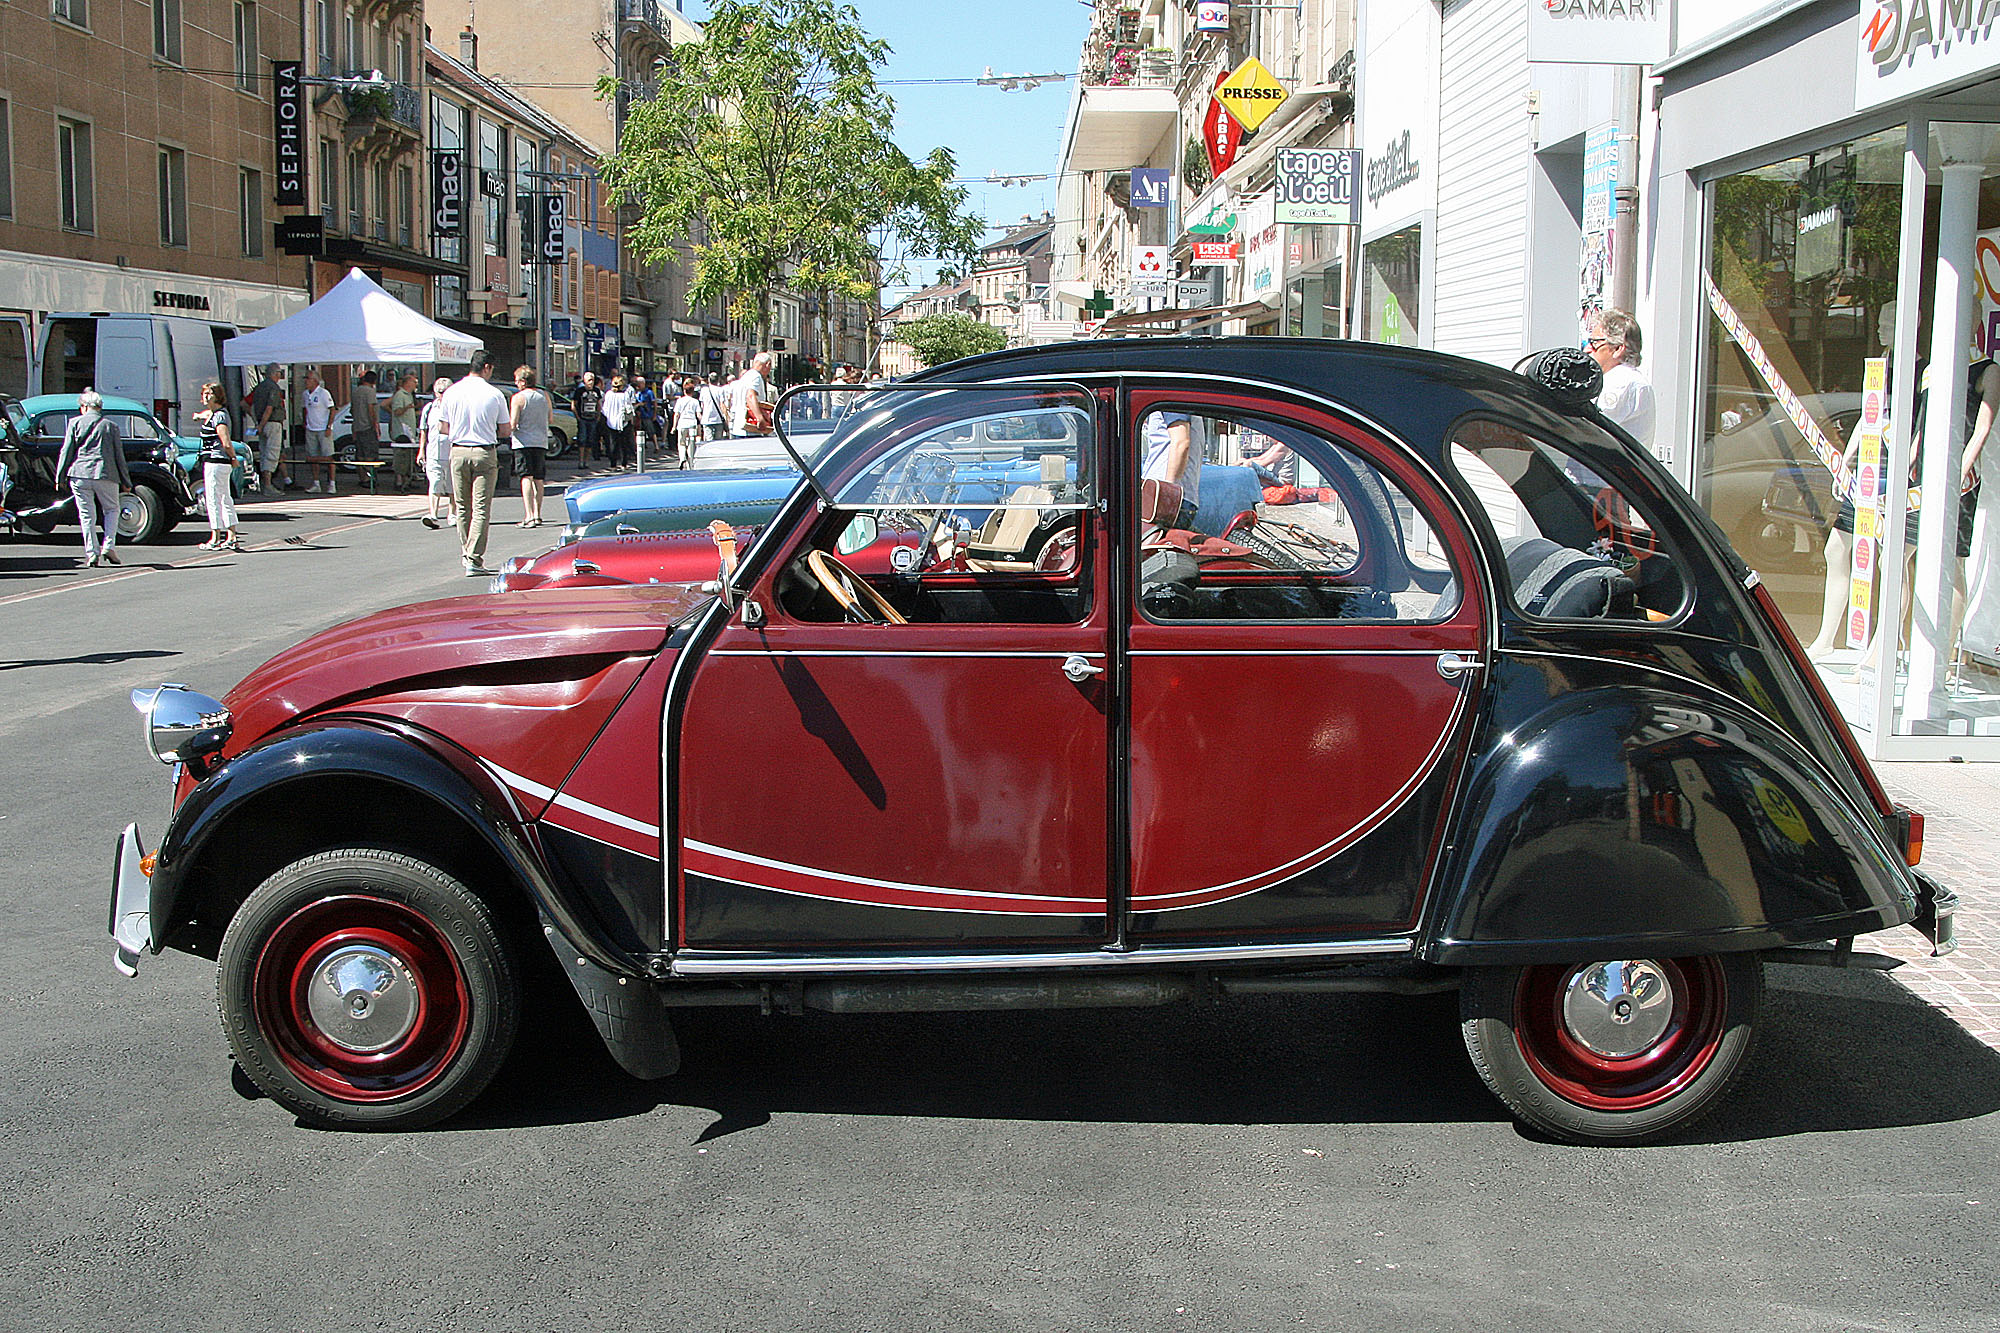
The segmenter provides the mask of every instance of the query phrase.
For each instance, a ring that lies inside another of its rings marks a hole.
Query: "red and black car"
[[[123,833],[111,913],[122,968],[169,946],[216,957],[225,1031],[246,1075],[315,1123],[394,1128],[448,1116],[488,1084],[512,1042],[529,951],[551,949],[621,1065],[643,1078],[676,1070],[675,1008],[756,1003],[778,1012],[1152,1004],[1219,992],[1458,989],[1466,1044],[1486,1082],[1521,1119],[1578,1142],[1634,1142],[1673,1132],[1716,1102],[1748,1050],[1768,962],[1849,962],[1855,936],[1909,924],[1950,948],[1952,895],[1914,870],[1922,821],[1890,804],[1757,580],[1668,476],[1589,405],[1595,383],[1554,363],[1540,379],[1426,352],[1305,340],[1088,342],[956,362],[857,402],[775,519],[714,583],[551,587],[404,606],[320,634],[259,668],[218,703],[174,685],[138,693],[155,755],[176,766],[176,808],[157,853]],[[1034,479],[995,496],[964,452],[996,437],[1018,442]],[[1199,461],[1257,460],[1252,485],[1175,469],[1180,441]]]

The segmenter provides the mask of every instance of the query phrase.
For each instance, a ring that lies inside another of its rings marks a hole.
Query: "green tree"
[[[639,258],[658,264],[685,242],[695,257],[689,308],[726,297],[737,317],[756,320],[760,342],[768,340],[771,288],[787,281],[807,291],[873,300],[884,278],[887,251],[971,259],[985,227],[963,211],[967,191],[951,184],[956,162],[944,147],[915,163],[890,138],[894,105],[875,80],[889,47],[866,33],[854,8],[826,0],[716,0],[700,42],[679,45],[653,96],[630,103],[616,154],[600,166],[615,199],[639,204],[641,215],[628,234]],[[599,95],[615,98],[617,86],[607,79]]]
[[[909,347],[927,368],[962,357],[1003,349],[1006,342],[1005,334],[996,327],[959,312],[940,312],[898,325],[896,338]]]

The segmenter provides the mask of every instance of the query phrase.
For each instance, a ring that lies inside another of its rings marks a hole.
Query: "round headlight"
[[[168,765],[200,758],[221,749],[228,739],[232,725],[229,711],[218,701],[178,684],[168,683],[152,689],[133,689],[130,699],[143,718],[148,746],[159,761]]]

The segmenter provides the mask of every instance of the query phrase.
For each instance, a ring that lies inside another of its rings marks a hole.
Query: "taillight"
[[[1855,739],[1848,724],[1828,692],[1817,669],[1808,657],[1766,587],[1759,581],[1751,584],[1748,591],[1805,682],[1822,716],[1836,736],[1853,769],[1860,778],[1873,804],[1884,819],[1896,819],[1898,808],[1890,798]]]
[[[1925,826],[1925,815],[1899,803],[1896,808],[1898,838],[1907,864],[1914,867],[1920,863],[1923,851]]]
[[[173,423],[169,415],[170,409],[176,405],[174,401],[156,397],[153,401],[154,414],[158,420],[172,427]]]

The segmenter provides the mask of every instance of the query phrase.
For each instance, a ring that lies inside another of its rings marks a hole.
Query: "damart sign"
[[[1672,0],[1527,0],[1529,13],[1527,38],[1529,61],[1557,63],[1655,64],[1669,55],[1672,32]]]
[[[2000,0],[1862,0],[1856,79],[1855,107],[1862,110],[1980,76],[2000,67]]]

